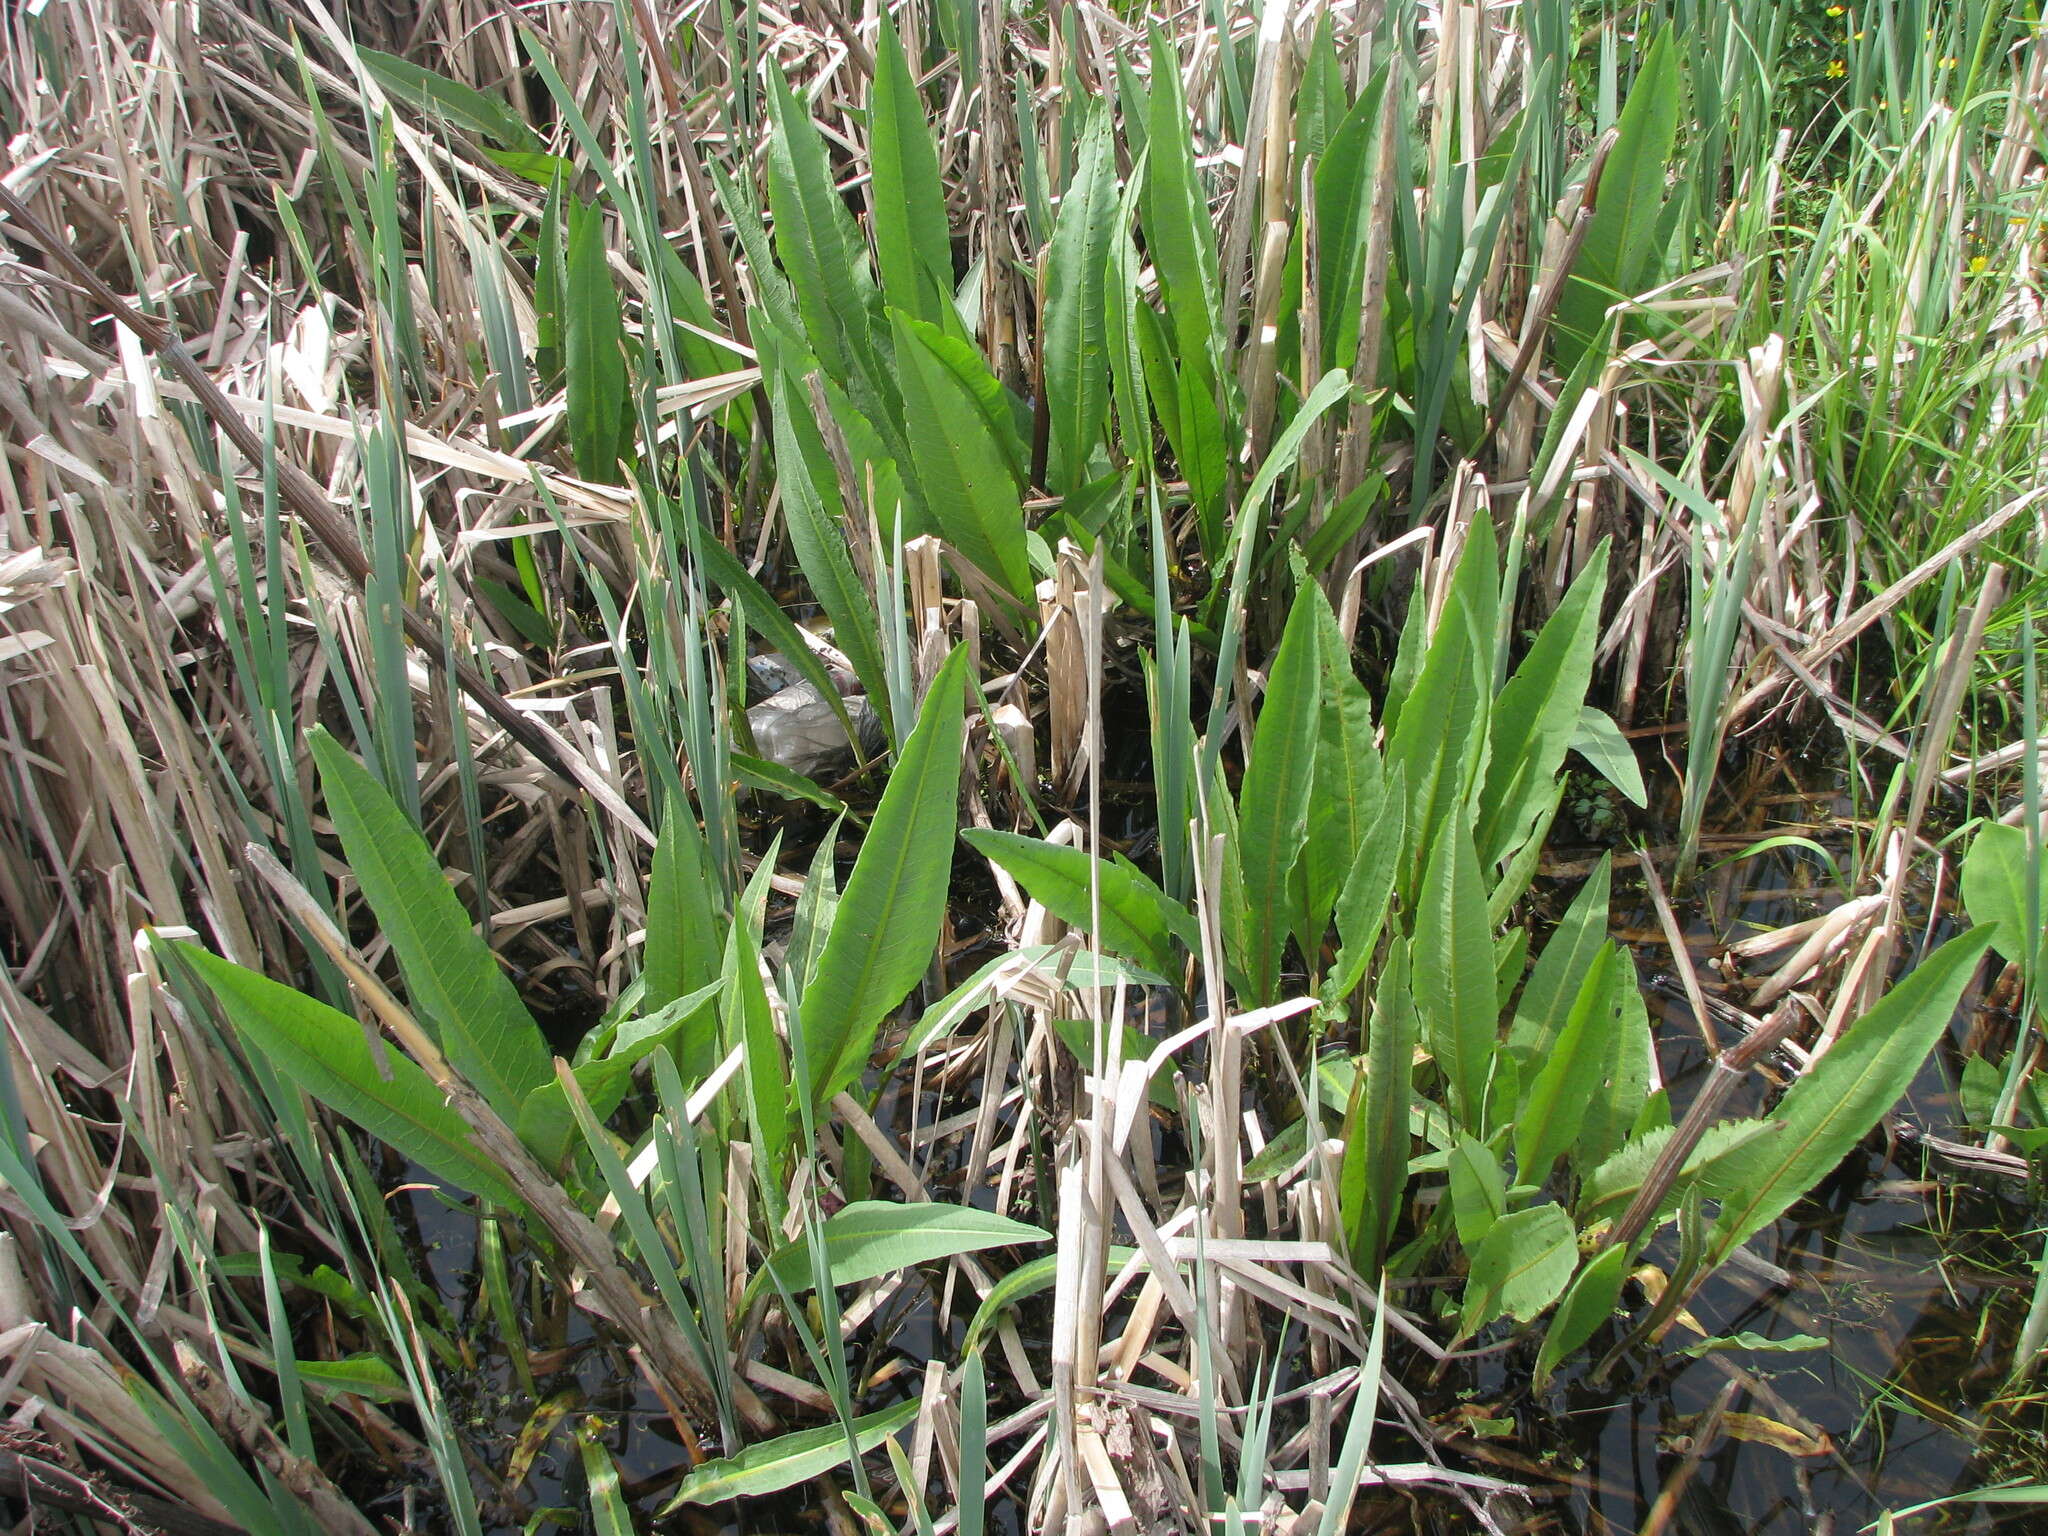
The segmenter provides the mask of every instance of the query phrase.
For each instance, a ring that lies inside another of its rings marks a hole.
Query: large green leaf
[[[717,933],[718,915],[712,896],[703,837],[688,799],[678,796],[668,805],[652,860],[642,966],[644,1007],[657,1010],[716,978],[720,949]]]
[[[231,1023],[292,1083],[439,1178],[511,1208],[522,1204],[501,1171],[476,1147],[470,1130],[419,1065],[387,1045],[374,1056],[362,1024],[321,1002],[186,943],[160,940],[198,975],[214,993]]]
[[[952,308],[952,250],[937,156],[925,112],[895,27],[885,7],[881,15],[870,109],[870,175],[867,198],[882,290],[891,306],[950,331],[960,324]]]
[[[1482,868],[1489,869],[1516,851],[1554,795],[1557,774],[1580,727],[1580,712],[1591,677],[1607,563],[1607,544],[1603,542],[1543,627],[1531,649],[1492,705],[1489,763],[1477,804],[1477,841]]]
[[[1683,107],[1683,82],[1673,34],[1666,29],[1651,46],[1617,123],[1617,136],[1604,171],[1593,216],[1572,275],[1567,280],[1557,308],[1552,335],[1553,366],[1558,373],[1569,374],[1599,332],[1608,306],[1647,287],[1663,254],[1654,247],[1664,207],[1668,169]]]
[[[814,977],[802,1000],[803,1045],[814,1102],[823,1103],[859,1073],[876,1025],[909,993],[929,964],[944,917],[960,781],[967,652],[960,647],[942,665],[886,787],[844,891]]]
[[[1993,925],[1990,942],[2001,955],[2017,963],[2036,986],[2048,980],[2048,934],[2041,933],[2041,913],[2029,922],[2028,892],[2030,877],[2038,894],[2036,902],[2048,901],[2048,856],[2029,857],[2028,834],[2024,828],[1991,823],[1980,828],[1961,867],[1960,887],[1966,910],[1975,925]],[[2025,941],[2031,931],[2039,936],[2031,947]]]
[[[1494,1059],[1498,1017],[1493,945],[1480,876],[1468,829],[1459,820],[1440,839],[1420,891],[1413,941],[1414,988],[1424,1043],[1445,1078],[1453,1111],[1462,1126],[1480,1128]]]
[[[1322,357],[1328,361],[1354,357],[1363,305],[1356,300],[1361,291],[1367,215],[1373,184],[1373,156],[1377,149],[1375,131],[1386,74],[1382,68],[1334,130],[1315,170],[1317,285],[1322,311]],[[1377,380],[1361,380],[1362,387],[1373,388]]]
[[[1618,1014],[1613,993],[1622,960],[1613,944],[1604,944],[1581,984],[1577,997],[1552,1047],[1533,1064],[1537,1068],[1516,1114],[1515,1141],[1518,1183],[1541,1186],[1557,1158],[1576,1141],[1584,1116],[1604,1080]]]
[[[452,1066],[507,1120],[513,1119],[527,1094],[553,1076],[540,1031],[486,942],[477,933],[423,837],[372,776],[318,726],[308,736],[331,815],[356,880],[397,957],[416,1013],[437,1037]]]
[[[1725,1192],[1711,1236],[1711,1260],[1718,1262],[1783,1212],[1830,1173],[1904,1093],[1953,1016],[1957,1004],[1992,936],[1987,930],[1973,930],[1948,941],[1912,971],[1854,1025],[1794,1084],[1766,1121],[1784,1129],[1767,1143],[1746,1147],[1729,1158],[1716,1181]]]
[[[794,1107],[788,1089],[789,1071],[782,1041],[777,1032],[751,922],[735,922],[729,932],[723,1004],[727,1039],[743,1043],[747,1104],[762,1165],[773,1182],[780,1179],[789,1140]]]
[[[603,209],[571,197],[568,202],[565,284],[562,296],[566,391],[567,431],[579,474],[590,480],[611,481],[617,477],[619,460],[626,455],[630,428],[626,343],[617,282],[608,265]]]
[[[389,95],[426,114],[441,117],[512,150],[538,155],[545,147],[540,139],[504,102],[399,57],[359,46],[356,51],[363,65]]]
[[[1589,1225],[1604,1217],[1618,1216],[1637,1195],[1649,1173],[1676,1133],[1676,1127],[1667,1124],[1640,1134],[1588,1173],[1581,1184],[1575,1211],[1580,1221]],[[1675,1209],[1691,1184],[1699,1183],[1708,1195],[1728,1185],[1732,1176],[1726,1161],[1751,1141],[1773,1141],[1784,1128],[1764,1120],[1741,1117],[1710,1126],[1687,1157],[1653,1215],[1658,1221]]]
[[[1115,168],[1107,114],[1097,104],[1089,112],[1076,170],[1063,198],[1047,257],[1044,377],[1050,428],[1049,490],[1071,497],[1089,479],[1089,462],[1100,438],[1108,406],[1106,276],[1110,243],[1117,234]]]
[[[683,1036],[691,1036],[714,1048],[717,986],[713,981],[643,1017],[625,1022],[605,1055],[574,1066],[573,1075],[594,1119],[603,1122],[619,1107],[630,1088],[635,1067],[654,1052]],[[577,1119],[561,1079],[552,1078],[529,1092],[514,1123],[518,1136],[544,1166],[557,1167],[578,1142]],[[699,1062],[710,1050],[682,1048],[678,1053]]]
[[[1577,1264],[1576,1234],[1568,1215],[1558,1205],[1549,1202],[1504,1216],[1494,1223],[1474,1254],[1465,1292],[1461,1329],[1467,1335],[1503,1313],[1527,1323],[1558,1298],[1570,1281]]]
[[[893,318],[897,371],[914,474],[927,512],[948,544],[992,582],[1021,601],[1032,591],[1019,483],[1002,442],[978,398],[942,352],[952,339],[898,311]]]
[[[778,68],[770,67],[769,105],[772,128],[768,143],[768,193],[774,218],[773,241],[813,350],[833,378],[845,385],[871,361],[872,347],[867,306],[874,283],[850,215],[836,187],[818,129]]]
[[[1604,712],[1588,704],[1580,708],[1578,726],[1572,737],[1571,748],[1637,807],[1648,807],[1648,794],[1634,748],[1613,719]]]
[[[1206,383],[1218,370],[1212,351],[1219,326],[1220,287],[1213,218],[1196,169],[1191,124],[1182,89],[1179,61],[1169,38],[1155,26],[1151,39],[1152,67],[1146,138],[1148,165],[1142,216],[1147,249],[1151,253],[1178,337],[1181,369],[1192,370]]]
[[[965,829],[961,839],[1007,871],[1037,901],[1071,927],[1084,931],[1098,931],[1103,947],[1165,974],[1172,970],[1171,940],[1177,937],[1192,951],[1199,948],[1199,934],[1192,917],[1134,866],[1097,860],[1084,849],[1054,845],[1036,838],[990,829]],[[1095,902],[1091,900],[1091,874],[1099,883],[1100,930],[1093,921]]]
[[[1306,582],[1297,596],[1271,667],[1239,800],[1239,839],[1251,942],[1248,968],[1254,996],[1260,1002],[1272,1002],[1290,921],[1288,877],[1303,848],[1315,771],[1321,700],[1321,678],[1316,607],[1323,597],[1315,584]]]
[[[1339,962],[1325,982],[1325,996],[1340,1001],[1361,983],[1390,910],[1397,873],[1407,852],[1405,814],[1406,797],[1404,775],[1397,769],[1384,776],[1380,815],[1359,848],[1336,901],[1334,915],[1340,940]]]
[[[1380,829],[1387,811],[1383,767],[1375,741],[1370,699],[1356,675],[1344,637],[1318,583],[1305,584],[1314,607],[1321,697],[1312,791],[1304,843],[1295,872],[1301,894],[1301,914],[1296,936],[1305,955],[1315,955],[1338,899],[1363,848]]]
[[[1498,602],[1497,558],[1490,527],[1481,525],[1469,539],[1413,685],[1395,713],[1389,700],[1387,766],[1403,770],[1408,792],[1407,826],[1411,851],[1418,864],[1404,871],[1400,889],[1407,895],[1417,870],[1428,860],[1456,805],[1462,804],[1479,763],[1487,736],[1496,606]],[[1420,587],[1411,598],[1411,624],[1425,604]],[[1411,653],[1411,638],[1404,633],[1402,652]]]
[[[1551,933],[1522,992],[1509,1033],[1509,1051],[1528,1074],[1540,1068],[1580,992],[1585,977],[1606,939],[1611,882],[1611,855],[1603,854],[1556,928]]]
[[[1413,1079],[1417,1027],[1411,993],[1406,944],[1394,944],[1382,984],[1375,990],[1366,1044],[1366,1059],[1353,1106],[1345,1121],[1346,1152],[1341,1203],[1343,1220],[1359,1273],[1377,1275],[1401,1210],[1401,1193],[1406,1182],[1410,1148],[1409,1111],[1414,1098]],[[1353,1178],[1354,1155],[1359,1165]]]
[[[1584,1345],[1615,1311],[1631,1254],[1629,1248],[1616,1244],[1590,1259],[1572,1280],[1545,1335],[1534,1370],[1534,1382],[1539,1389],[1546,1385],[1558,1362]]]
[[[892,744],[897,738],[881,651],[879,623],[874,598],[860,580],[851,559],[836,474],[806,394],[789,369],[778,370],[770,394],[775,446],[775,460],[785,525],[806,583],[833,625],[833,641],[850,662],[872,706],[879,712]]]
[[[663,1513],[687,1505],[723,1506],[734,1500],[780,1492],[844,1466],[849,1456],[849,1427],[853,1443],[863,1455],[916,1420],[921,1400],[914,1398],[851,1421],[850,1427],[837,1422],[749,1445],[731,1457],[705,1461],[684,1477]]]
[[[1051,1234],[1040,1228],[982,1209],[929,1202],[907,1203],[856,1200],[825,1219],[821,1225],[827,1270],[834,1286],[852,1285],[919,1264],[995,1247],[1051,1241]],[[777,1281],[794,1294],[812,1286],[811,1256],[805,1240],[801,1238],[779,1250],[769,1262]]]

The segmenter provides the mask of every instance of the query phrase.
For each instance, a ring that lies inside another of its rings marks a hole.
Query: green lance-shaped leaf
[[[1648,793],[1634,749],[1615,721],[1604,712],[1589,705],[1580,708],[1578,726],[1572,737],[1571,748],[1637,807],[1648,807]]]
[[[1414,987],[1424,1042],[1446,1080],[1455,1116],[1463,1126],[1480,1129],[1493,1060],[1498,1017],[1494,953],[1483,888],[1468,828],[1459,820],[1440,838],[1419,892],[1413,943]]]
[[[1340,940],[1339,962],[1324,984],[1325,997],[1338,1002],[1360,985],[1390,911],[1396,877],[1406,850],[1404,776],[1397,770],[1386,775],[1381,816],[1358,851],[1335,905],[1334,915]]]
[[[1092,103],[1075,173],[1064,195],[1047,256],[1044,373],[1050,429],[1049,490],[1071,496],[1089,479],[1089,462],[1100,439],[1109,404],[1106,281],[1110,244],[1117,236],[1118,195],[1107,113]]]
[[[684,1477],[663,1513],[685,1505],[720,1506],[738,1498],[759,1496],[784,1491],[843,1466],[849,1458],[848,1427],[836,1422],[749,1445],[732,1457],[706,1461]],[[916,1420],[920,1402],[915,1398],[851,1421],[853,1444],[863,1455]]]
[[[1407,786],[1409,841],[1417,864],[1403,872],[1400,890],[1410,892],[1415,872],[1428,860],[1456,806],[1463,803],[1485,743],[1491,690],[1494,624],[1498,593],[1497,558],[1490,529],[1482,526],[1469,538],[1418,673],[1396,716],[1390,714],[1387,767],[1403,769]],[[1411,622],[1425,600],[1419,588],[1411,600]],[[1404,633],[1403,652],[1410,652],[1411,640]]]
[[[1617,1010],[1601,1052],[1601,1066],[1570,1151],[1573,1167],[1581,1173],[1607,1159],[1633,1132],[1648,1100],[1655,1048],[1647,1010],[1630,951],[1623,947],[1618,957],[1616,983],[1613,992]]]
[[[1619,117],[1616,139],[1599,187],[1596,208],[1577,261],[1560,298],[1552,334],[1553,365],[1559,373],[1570,373],[1600,329],[1607,308],[1620,297],[1632,296],[1650,283],[1663,253],[1656,249],[1668,171],[1683,105],[1680,63],[1671,33],[1667,30],[1653,43]]]
[[[1476,1249],[1507,1209],[1508,1179],[1499,1159],[1488,1146],[1468,1136],[1461,1136],[1447,1152],[1446,1171],[1455,1227],[1460,1243],[1469,1251]]]
[[[1084,849],[1054,845],[1036,838],[990,829],[967,829],[961,839],[1007,871],[1035,899],[1072,928],[1097,932],[1104,947],[1163,974],[1172,970],[1172,939],[1177,938],[1192,951],[1199,948],[1199,933],[1192,916],[1133,865],[1097,860]],[[1099,883],[1099,929],[1091,918],[1097,904],[1091,900],[1091,872]]]
[[[1585,1175],[1575,1208],[1579,1220],[1588,1225],[1604,1217],[1618,1216],[1639,1193],[1643,1182],[1676,1133],[1676,1127],[1667,1124],[1641,1133]],[[1728,1160],[1741,1148],[1752,1141],[1773,1141],[1784,1129],[1764,1120],[1745,1117],[1724,1121],[1709,1128],[1688,1156],[1653,1216],[1656,1222],[1676,1209],[1687,1190],[1696,1183],[1710,1195],[1728,1186]]]
[[[849,212],[835,185],[820,133],[778,68],[770,68],[769,104],[772,127],[768,144],[768,188],[775,250],[793,291],[810,346],[831,377],[846,386],[858,367],[869,368],[873,356],[867,305],[874,283]]]
[[[1239,800],[1239,837],[1251,940],[1248,970],[1255,997],[1272,1001],[1289,926],[1288,875],[1302,851],[1315,772],[1321,696],[1316,604],[1323,599],[1316,585],[1306,582],[1297,596],[1271,667]]]
[[[1038,1227],[978,1208],[929,1202],[907,1203],[856,1201],[845,1206],[821,1223],[827,1271],[834,1286],[853,1285],[920,1264],[996,1247],[1049,1242],[1052,1235]],[[778,1251],[768,1262],[776,1279],[793,1294],[811,1289],[813,1272],[806,1238],[800,1238]]]
[[[727,1039],[743,1043],[747,1107],[763,1166],[779,1177],[790,1141],[791,1104],[789,1069],[760,966],[760,957],[751,922],[735,922],[729,932],[723,995]]]
[[[1369,1024],[1365,1067],[1345,1124],[1346,1154],[1340,1204],[1355,1263],[1363,1274],[1377,1274],[1400,1213],[1410,1151],[1409,1109],[1413,1100],[1413,1066],[1417,1027],[1410,987],[1407,944],[1393,944],[1385,977],[1375,991]],[[1359,1164],[1353,1177],[1354,1153]]]
[[[814,978],[802,997],[803,1043],[813,1098],[822,1104],[858,1074],[877,1025],[910,992],[930,962],[944,915],[959,792],[967,653],[961,647],[942,665],[889,780],[841,899]]]
[[[1169,38],[1155,26],[1151,36],[1152,68],[1146,139],[1147,179],[1142,215],[1146,244],[1166,292],[1168,312],[1176,325],[1182,369],[1194,368],[1203,380],[1214,379],[1218,364],[1212,353],[1219,324],[1220,288],[1214,221],[1195,166],[1191,124],[1182,90],[1179,62]]]
[[[929,124],[895,26],[885,8],[881,16],[870,115],[870,177],[868,187],[870,219],[882,289],[890,306],[951,331],[960,327],[952,302],[952,250],[937,156]]]
[[[501,1171],[475,1146],[471,1131],[419,1065],[389,1046],[375,1058],[361,1023],[321,1002],[186,943],[160,940],[213,991],[232,1025],[292,1083],[442,1180],[514,1209],[522,1204]]]
[[[992,582],[1021,601],[1032,589],[1018,477],[998,435],[974,393],[940,352],[949,337],[898,312],[894,321],[897,381],[902,389],[906,429],[913,461],[905,470],[914,474],[925,508],[947,543]]]
[[[706,1059],[714,1060],[717,986],[714,982],[666,1005],[650,1016],[628,1021],[603,1057],[574,1066],[573,1076],[595,1119],[608,1119],[623,1101],[630,1088],[635,1067],[655,1051],[677,1041],[677,1053],[700,1079],[708,1069]],[[532,1090],[522,1104],[515,1122],[516,1133],[544,1166],[557,1167],[578,1142],[577,1118],[561,1079],[553,1078]]]
[[[1991,931],[1991,943],[1998,953],[2020,965],[2023,974],[2039,985],[2048,978],[2044,957],[2048,957],[2048,934],[2042,934],[2040,918],[2030,923],[2028,913],[2029,859],[2028,835],[2025,829],[1992,823],[1980,828],[1963,863],[1960,884],[1965,907],[1973,923],[1983,926],[1996,925]],[[2043,858],[2032,878],[2048,901],[2048,858]],[[2028,945],[2025,938],[2032,931],[2038,936],[2034,945]]]
[[[1522,1097],[1515,1121],[1517,1180],[1524,1185],[1542,1185],[1557,1158],[1575,1143],[1586,1113],[1605,1077],[1618,1015],[1614,994],[1621,962],[1617,949],[1608,943],[1599,950],[1554,1045],[1532,1064],[1537,1068]]]
[[[1716,1182],[1726,1192],[1710,1240],[1710,1262],[1715,1264],[1783,1212],[1833,1170],[1902,1095],[1951,1020],[1958,1001],[1992,936],[1985,930],[1973,930],[1948,941],[1899,982],[1793,1085],[1765,1123],[1784,1127],[1780,1135],[1735,1153],[1717,1172]]]
[[[717,933],[719,918],[713,898],[703,836],[689,801],[679,795],[669,803],[652,861],[643,960],[643,1007],[652,1012],[713,981],[717,974],[721,946]]]
[[[1520,846],[1554,794],[1557,774],[1580,727],[1580,712],[1591,676],[1607,562],[1607,544],[1603,543],[1538,634],[1537,640],[1492,705],[1487,773],[1477,801],[1476,836],[1482,867],[1490,869]]]
[[[487,944],[476,932],[423,837],[372,776],[318,726],[308,735],[328,805],[356,880],[397,957],[416,1013],[439,1041],[452,1066],[506,1119],[513,1119],[527,1094],[553,1076],[541,1033]]]
[[[1321,695],[1314,774],[1306,834],[1296,872],[1302,896],[1302,912],[1295,935],[1305,955],[1315,955],[1336,904],[1362,849],[1381,827],[1387,811],[1383,766],[1375,741],[1370,699],[1356,675],[1342,632],[1318,583],[1308,582],[1304,590],[1313,595]]]
[[[363,65],[389,95],[430,116],[439,116],[512,150],[538,155],[545,148],[540,138],[505,103],[461,83],[394,56],[359,46],[356,51]]]
[[[898,739],[892,718],[875,601],[857,574],[850,557],[836,472],[801,383],[788,368],[778,369],[770,393],[777,468],[785,527],[808,586],[833,625],[834,642],[848,659],[870,702],[881,715],[891,743]]]
[[[1496,1317],[1507,1314],[1522,1322],[1531,1321],[1563,1293],[1577,1264],[1576,1236],[1570,1219],[1560,1206],[1549,1202],[1504,1216],[1494,1223],[1474,1254],[1465,1292],[1461,1332],[1467,1336]]]
[[[1571,1282],[1545,1335],[1534,1372],[1534,1383],[1539,1389],[1547,1384],[1558,1363],[1584,1345],[1616,1309],[1631,1252],[1622,1245],[1607,1248],[1588,1261]]]
[[[609,270],[602,208],[569,198],[566,261],[562,307],[567,429],[578,472],[587,479],[607,482],[616,478],[620,459],[626,454],[630,429],[626,345],[617,281]]]
[[[1509,1051],[1528,1073],[1540,1068],[1580,992],[1585,977],[1606,940],[1611,883],[1611,856],[1604,854],[1549,937],[1523,990],[1510,1028]]]

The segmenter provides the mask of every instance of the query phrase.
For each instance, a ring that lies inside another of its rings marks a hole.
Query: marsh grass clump
[[[1997,1430],[2032,1411],[2048,1279],[1943,1275],[1975,1308],[1972,1360],[1937,1411],[1903,1346],[1868,1371],[1884,1288],[1915,1298],[1869,1210],[1980,1178],[2007,1187],[2006,1235],[2039,1251],[2042,916],[2041,37],[2028,15],[1972,0],[1588,10],[1551,0],[1312,7],[460,5],[413,17],[306,1],[158,9],[121,1],[9,11],[0,175],[0,705],[7,1074],[0,1082],[1,1498],[166,1531],[625,1531],[819,1517],[834,1531],[1381,1529],[1682,1528],[1715,1478],[1740,1518],[1872,1519],[1954,1493],[1870,1426],[1927,1416],[1963,1479],[2033,1478]],[[1625,1477],[1579,1426],[1632,1391],[1648,1405]],[[1820,741],[1830,781],[1798,783],[1782,744]],[[1798,858],[1797,903],[1760,883]]]

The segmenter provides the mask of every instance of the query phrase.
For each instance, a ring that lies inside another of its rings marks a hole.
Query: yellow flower
[[[1951,69],[1957,67],[1959,60],[1954,56],[1948,56],[1939,59],[1939,67],[1947,69]]]
[[[1847,11],[1847,7],[1843,5],[1832,5],[1826,8],[1825,14],[1831,17],[1839,17],[1845,15]]]
[[[1830,59],[1826,66],[1826,74],[1828,78],[1837,79],[1844,77],[1846,73],[1846,67],[1843,61],[1839,59]]]
[[[1969,270],[1973,275],[1982,273],[1987,269],[1988,259],[1985,255],[1978,255],[1971,258],[1969,264]]]

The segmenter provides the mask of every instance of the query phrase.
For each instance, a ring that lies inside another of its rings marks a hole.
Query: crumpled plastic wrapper
[[[834,704],[809,681],[798,679],[749,708],[746,715],[759,757],[811,779],[825,779],[853,762],[852,747]],[[851,695],[842,700],[858,734],[864,755],[872,756],[881,750],[885,738],[880,719],[864,695]]]

